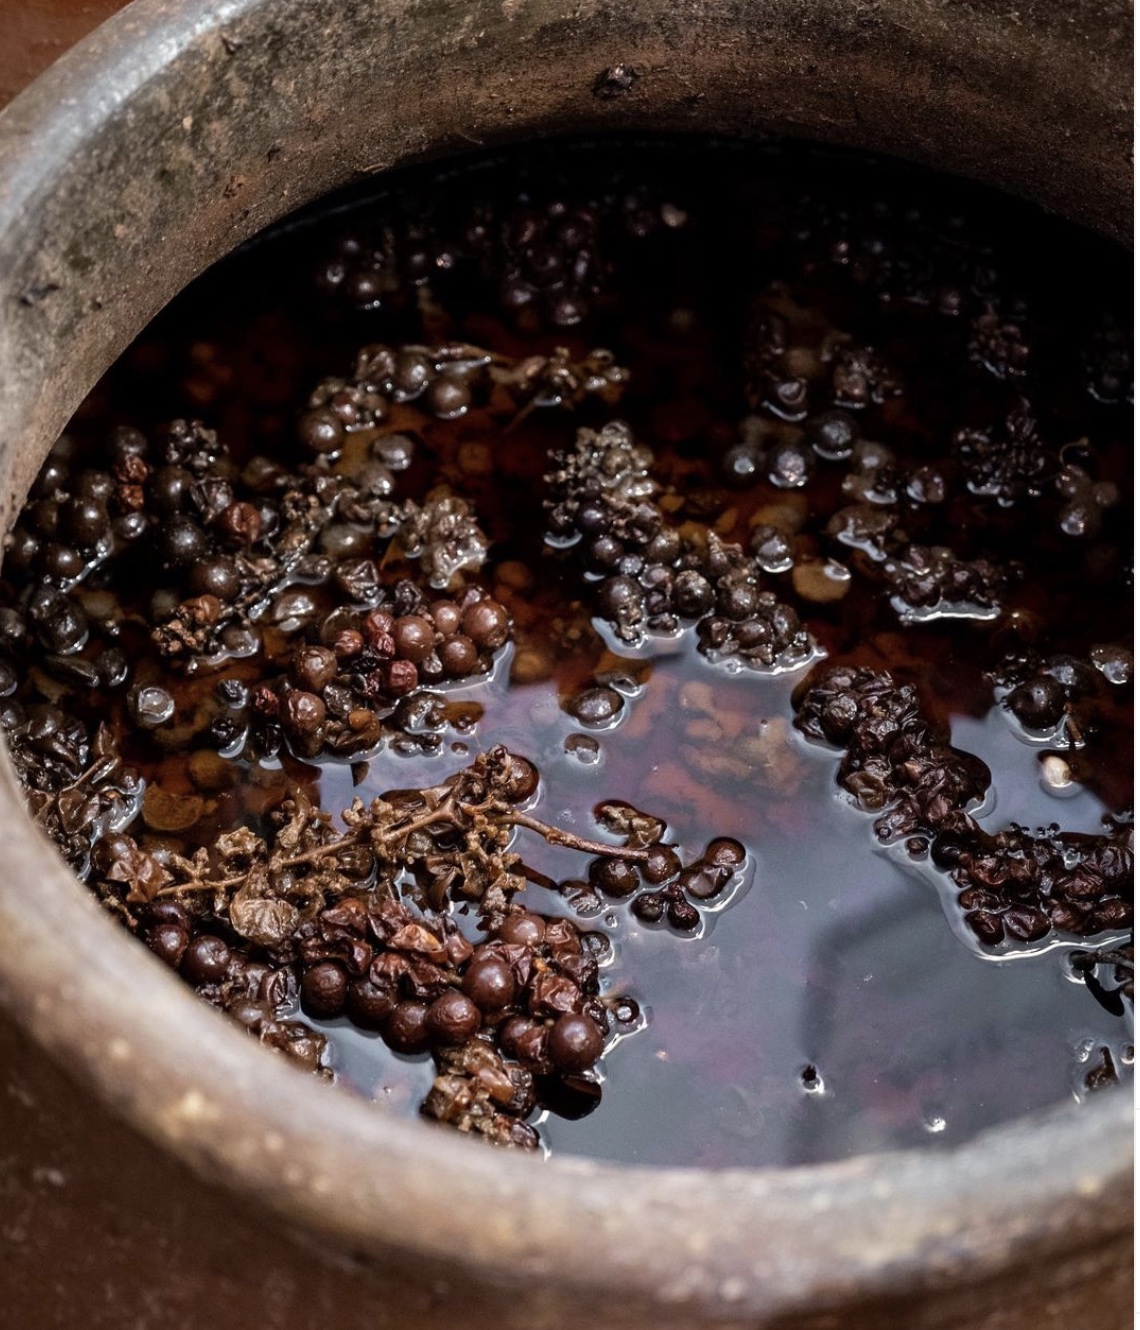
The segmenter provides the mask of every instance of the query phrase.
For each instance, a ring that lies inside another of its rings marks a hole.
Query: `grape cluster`
[[[208,1000],[225,1011],[264,1044],[284,1054],[305,1071],[332,1078],[326,1063],[327,1038],[302,1022],[287,1019],[286,1014],[294,1004],[297,984],[289,968],[266,958],[255,957],[210,928],[181,901],[160,898],[147,905],[132,922],[148,947]],[[95,861],[96,872],[106,872],[132,852],[127,838],[108,837],[98,843]]]
[[[1106,512],[1119,504],[1121,496],[1119,487],[1113,481],[1097,480],[1083,467],[1069,461],[1061,469],[1055,480],[1056,490],[1061,499],[1062,505],[1059,517],[1059,525],[1062,532],[1071,537],[1095,537],[1100,534]]]
[[[1121,402],[1131,402],[1133,394],[1132,341],[1132,330],[1110,314],[1101,314],[1100,321],[1085,341],[1083,361],[1085,390],[1094,400],[1113,406]]]
[[[1091,836],[1062,833],[1053,827],[1035,834],[1015,825],[991,835],[966,810],[983,796],[990,782],[989,770],[976,758],[947,746],[921,714],[915,688],[897,683],[885,672],[835,665],[809,684],[797,699],[797,725],[807,736],[844,749],[838,779],[864,810],[876,812],[875,832],[884,842],[906,838],[906,848],[915,858],[927,855],[960,887],[959,900],[966,922],[984,944],[1038,940],[1053,930],[1086,936],[1131,925],[1131,893],[1132,855],[1122,832]]]
[[[464,680],[488,672],[495,654],[509,639],[511,628],[506,608],[476,586],[467,587],[455,598],[432,598],[406,579],[387,590],[375,609],[342,607],[322,618],[316,642],[300,642],[293,650],[287,674],[249,690],[229,679],[220,684],[219,699],[227,708],[215,725],[214,740],[222,750],[233,751],[248,736],[252,752],[261,757],[273,754],[286,744],[299,756],[310,759],[322,754],[356,759],[375,750],[381,741],[408,713],[399,714],[400,705],[433,685]]]
[[[1053,931],[1084,936],[1131,928],[1133,915],[1132,898],[1133,855],[1123,835],[1079,835],[1050,828],[1035,833],[1016,826],[988,835],[971,819],[962,819],[958,825],[946,827],[935,837],[931,849],[933,863],[946,870],[960,889],[958,900],[969,926],[984,944],[998,944],[1006,937],[1021,941],[1037,941]]]
[[[567,1080],[601,1092],[591,1073],[613,1029],[634,1026],[638,1008],[629,998],[605,1002],[599,997],[598,968],[610,955],[610,944],[603,934],[584,931],[573,922],[511,907],[486,921],[481,940],[469,941],[450,915],[412,906],[378,889],[345,894],[255,951],[235,944],[215,919],[180,900],[157,897],[137,910],[137,925],[145,942],[205,998],[230,1013],[260,1039],[313,1070],[324,1071],[325,1036],[286,1016],[295,1007],[318,1023],[344,1016],[360,1029],[377,1032],[398,1054],[433,1054],[439,1073],[423,1107],[425,1115],[505,1144],[534,1149],[539,1138],[525,1120],[543,1100],[564,1091]],[[100,841],[96,869],[104,875],[129,862],[142,874],[144,856],[123,837]],[[337,871],[353,871],[347,855],[340,853]]]
[[[829,397],[835,408],[861,409],[871,404],[881,404],[890,398],[900,396],[903,390],[896,373],[873,347],[847,343],[838,347],[832,355],[828,379]]]
[[[309,398],[307,412],[299,418],[298,431],[302,445],[315,454],[339,452],[349,431],[381,425],[389,416],[392,403],[416,402],[428,415],[444,420],[456,419],[468,411],[478,390],[485,387],[491,355],[477,348],[464,345],[427,346],[371,344],[359,350],[351,377],[322,379]]]
[[[1026,498],[1040,496],[1054,479],[1059,468],[1058,450],[1049,446],[1041,437],[1038,425],[1028,401],[1021,398],[999,425],[958,431],[952,442],[971,492],[978,495],[996,498],[1002,504],[1009,505]]]
[[[522,188],[513,198],[470,201],[448,207],[444,191],[420,202],[421,221],[409,222],[404,216],[378,217],[371,235],[350,235],[321,267],[317,277],[322,288],[361,310],[383,310],[408,307],[418,287],[427,285],[435,295],[464,282],[492,292],[502,312],[524,326],[571,328],[583,323],[608,288],[617,258],[633,243],[683,227],[687,217],[678,207],[639,188],[606,188],[592,187]]]
[[[72,442],[66,438],[60,441],[38,475],[27,502],[9,538],[5,562],[20,573],[42,579],[42,584],[66,590],[82,579],[86,572],[116,549],[130,543],[138,534],[134,491],[121,479],[132,472],[136,432],[121,429],[109,440],[109,467],[78,467]]]
[[[1113,692],[1131,683],[1132,665],[1130,651],[1106,645],[1095,649],[1093,662],[1063,653],[1043,657],[1033,652],[1007,656],[992,673],[1000,702],[1032,738],[1048,737],[1052,748],[1081,748],[1097,729],[1103,714],[1111,705]]]
[[[161,647],[176,656],[202,647],[247,655],[257,646],[247,626],[236,621],[281,574],[271,564],[270,540],[283,550],[309,545],[305,534],[315,528],[313,513],[292,514],[289,496],[251,491],[213,432],[199,422],[177,420],[148,436],[126,427],[112,431],[96,458],[106,465],[77,469],[68,439],[61,440],[36,481],[43,497],[25,509],[10,538],[4,569],[24,584],[20,599],[26,626],[53,657],[70,657],[66,681],[79,686],[117,688],[127,683],[131,667],[116,644],[119,616],[101,613],[93,623],[86,591],[112,562],[131,561],[135,585],[153,598],[147,608]],[[313,495],[308,508],[325,512],[323,503]],[[297,560],[290,554],[287,568],[292,572]]]
[[[701,925],[701,907],[710,905],[739,887],[745,876],[747,857],[743,844],[730,838],[719,838],[709,843],[700,859],[685,868],[660,854],[645,862],[641,871],[642,880],[650,887],[633,897],[630,908],[635,916],[647,924],[666,921],[671,928],[680,933],[691,933]],[[599,889],[607,894],[615,894],[608,879],[612,874],[600,869],[594,877]]]
[[[35,647],[43,667],[65,684],[80,689],[119,689],[128,685],[139,661],[129,661],[119,644],[123,612],[107,613],[102,585],[129,558],[132,583],[159,655],[191,672],[201,664],[254,656],[263,648],[266,625],[284,624],[292,632],[317,612],[316,587],[323,585],[340,597],[378,603],[381,579],[371,554],[397,540],[404,558],[418,560],[426,581],[440,588],[484,561],[487,543],[467,502],[439,489],[422,504],[395,501],[396,473],[410,465],[414,444],[402,434],[381,436],[349,468],[332,469],[325,457],[296,469],[256,456],[241,471],[213,431],[196,421],[177,420],[147,436],[134,429],[113,430],[96,455],[106,466],[76,467],[66,438],[52,454],[37,481],[38,497],[26,507],[10,538],[4,568],[21,589],[17,603],[5,608],[0,630],[0,695],[13,680],[21,660]]]
[[[1024,378],[1030,366],[1031,352],[1023,326],[1024,314],[1020,310],[1013,314],[1005,314],[994,304],[987,304],[971,323],[967,352],[971,362],[981,366],[996,378],[1002,380]]]
[[[599,431],[580,429],[573,448],[552,454],[546,478],[547,540],[557,548],[573,548],[588,577],[598,581],[595,609],[625,643],[639,643],[648,632],[677,632],[683,620],[696,620],[699,649],[714,660],[733,658],[756,668],[786,668],[810,658],[814,644],[793,610],[764,588],[764,564],[771,552],[747,554],[737,545],[724,542],[710,529],[684,537],[669,524],[657,500],[660,490],[650,473],[653,455],[622,422],[612,422]]]
[[[406,1055],[458,1047],[483,1034],[492,1037],[506,1055],[533,1073],[587,1071],[602,1053],[602,1035],[610,1026],[605,1007],[598,999],[598,955],[606,953],[609,944],[602,934],[585,934],[569,919],[548,919],[513,907],[475,943],[464,936],[453,919],[387,899],[367,902],[352,896],[342,899],[296,931],[295,944],[300,963],[300,1002],[305,1013],[318,1020],[345,1015],[362,1028],[379,1031],[393,1049]],[[551,1039],[554,1027],[567,1014],[584,1020],[587,1044],[575,1052],[563,1034]]]
[[[494,394],[502,389],[512,412],[553,407],[574,408],[593,396],[613,405],[621,395],[628,377],[611,352],[598,348],[576,361],[566,348],[556,348],[549,354],[513,359],[464,344],[447,344],[439,346],[372,344],[358,351],[351,377],[327,377],[317,385],[298,424],[299,441],[307,451],[321,456],[339,453],[350,433],[383,425],[390,417],[392,404],[414,403],[421,411],[439,420],[454,420],[466,414],[474,403],[500,409]]]
[[[801,427],[775,423],[756,416],[746,417],[740,426],[741,440],[724,451],[721,464],[722,476],[734,488],[748,488],[763,481],[778,489],[803,489],[814,479],[819,461],[828,463],[849,462],[849,468],[842,482],[842,492],[861,505],[882,506],[901,504],[911,509],[944,502],[948,489],[941,466],[928,464],[906,467],[897,462],[895,451],[882,443],[863,438],[859,422],[848,410],[828,409],[808,417]]]
[[[966,560],[959,558],[946,546],[926,547],[909,543],[896,558],[887,559],[883,565],[893,604],[902,619],[925,619],[948,616],[985,619],[995,617],[1000,611],[1002,594],[1016,571],[1010,564],[998,565],[987,559]]]
[[[1111,405],[1132,401],[1134,392],[1133,335],[1131,328],[1123,325],[1110,316],[1102,316],[1101,322],[1088,339],[1084,357],[1085,390],[1097,401]]]
[[[106,727],[100,725],[92,735],[83,723],[53,704],[6,701],[0,714],[9,753],[36,820],[80,876],[88,871],[92,847],[101,836],[130,822],[138,812],[143,791],[143,779],[123,762]]]
[[[946,818],[983,796],[990,783],[990,771],[979,759],[949,747],[922,715],[915,687],[897,683],[888,672],[837,665],[823,672],[798,696],[796,725],[806,736],[845,749],[837,779],[863,810],[879,813],[874,827],[881,840],[932,836]]]
[[[818,327],[797,310],[789,309],[783,288],[774,288],[751,305],[744,354],[746,396],[752,409],[779,421],[799,424],[813,413],[823,416],[880,405],[904,392],[897,373],[874,347],[854,340],[849,335],[832,330],[820,335]]]
[[[602,998],[598,970],[612,955],[609,939],[567,918],[545,917],[515,903],[527,881],[559,886],[526,866],[511,844],[519,827],[591,857],[589,874],[598,891],[618,898],[651,883],[665,900],[661,910],[675,928],[691,933],[700,919],[692,901],[708,902],[742,883],[747,854],[738,842],[720,837],[688,868],[663,840],[667,824],[624,803],[602,804],[594,815],[615,841],[604,844],[541,821],[527,810],[539,789],[539,772],[529,761],[496,746],[435,788],[394,791],[341,812],[344,831],[300,793],[271,811],[265,837],[242,825],[191,854],[111,829],[93,847],[91,883],[98,897],[205,998],[231,1013],[263,1041],[324,1072],[324,1037],[287,1018],[297,1008],[315,1022],[346,1018],[404,1055],[433,1054],[439,1074],[423,1109],[426,1115],[506,1144],[534,1147],[538,1138],[524,1120],[539,1105],[558,1111],[596,1101],[602,1091],[593,1070],[611,1034],[636,1029],[640,1013],[632,998]],[[474,929],[461,929],[457,900],[475,904]],[[633,905],[642,918],[654,918],[650,893],[640,893]]]
[[[813,195],[806,202],[794,231],[806,273],[844,274],[853,286],[891,307],[917,306],[953,318],[994,297],[999,282],[991,247],[961,213],[938,207],[926,208],[848,189],[842,199],[825,200]]]

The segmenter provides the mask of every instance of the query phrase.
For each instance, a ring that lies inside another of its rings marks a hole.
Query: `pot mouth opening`
[[[771,133],[760,136],[712,131],[695,126],[683,129],[620,128],[584,130],[558,128],[497,143],[443,147],[422,152],[402,162],[360,176],[332,188],[289,211],[212,260],[208,268],[184,287],[179,295],[212,270],[288,233],[317,226],[367,205],[390,199],[433,176],[443,182],[468,181],[473,184],[521,158],[541,172],[573,167],[584,158],[617,152],[661,154],[676,150],[681,161],[708,153],[724,158],[728,164],[748,157],[759,169],[793,161],[805,169],[851,171],[861,166],[885,173],[920,196],[932,193],[944,199],[959,191],[964,206],[1016,209],[1029,221],[1057,227],[1105,252],[1127,248],[1127,242],[1028,196],[949,168],[894,152],[815,137],[803,132]]]
[[[341,190],[320,199],[265,229],[213,266],[230,265],[279,238],[300,232],[382,198],[397,197],[408,179],[423,178],[426,172],[435,177],[472,179],[517,157],[519,151],[533,151],[534,145],[520,143],[491,153],[467,153],[409,167]],[[714,150],[777,160],[790,156],[820,164],[825,169],[834,166],[850,169],[853,164],[882,161],[879,156],[793,140],[767,144],[761,150],[754,144],[739,140],[717,139],[701,135],[688,135],[678,138],[639,134],[547,139],[541,145],[541,151],[553,157],[586,156],[614,146],[699,152]],[[924,184],[934,181],[946,186],[946,177],[923,167],[910,166],[903,168],[914,181]],[[1058,1114],[1052,1110],[1018,1119],[1021,1124],[1054,1120]],[[981,197],[995,192],[973,185],[970,190]],[[964,1142],[960,1148],[967,1151],[973,1142]],[[180,996],[195,1001],[189,992]],[[209,280],[209,271],[201,280]],[[255,1057],[253,1066],[261,1065]]]

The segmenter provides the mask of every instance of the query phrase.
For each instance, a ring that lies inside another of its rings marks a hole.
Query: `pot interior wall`
[[[1030,34],[980,3],[949,17],[900,0],[869,10],[828,5],[705,6],[698,21],[646,2],[616,20],[592,8],[570,18],[544,4],[401,14],[371,0],[351,0],[329,20],[300,3],[272,6],[247,0],[220,16],[157,0],[130,7],[7,112],[8,137],[0,164],[6,183],[0,213],[13,297],[5,358],[7,516],[43,451],[102,369],[163,304],[208,264],[278,217],[354,178],[411,159],[561,132],[617,128],[717,132],[748,137],[792,134],[873,149],[998,184],[1122,236],[1127,226],[1125,116],[1112,80],[1127,28],[1096,11],[1097,45],[1073,40],[1047,5]],[[96,83],[79,98],[71,95],[71,71],[87,62]],[[37,146],[35,163],[18,158],[33,123]]]

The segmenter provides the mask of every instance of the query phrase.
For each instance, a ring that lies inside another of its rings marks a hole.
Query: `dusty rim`
[[[637,0],[619,7],[523,0],[346,0],[327,6],[308,0],[139,0],[62,61],[0,117],[0,507],[5,529],[54,437],[100,373],[163,304],[209,263],[276,218],[336,186],[403,161],[554,132],[618,128],[796,135],[875,148],[1003,185],[1120,238],[1130,230],[1130,27],[1119,0],[1027,5],[1013,22],[990,0],[943,7],[910,0],[756,0],[748,5]],[[1022,1306],[1027,1319],[1001,1313],[1000,1326],[1051,1325],[1057,1309],[1097,1306],[1125,1317],[1131,1208],[1131,1111],[1124,1093],[1017,1122],[954,1152],[885,1156],[787,1171],[653,1171],[508,1156],[384,1114],[299,1076],[199,1001],[95,906],[28,820],[6,759],[0,780],[5,866],[0,893],[0,999],[43,1045],[146,1134],[228,1188],[269,1205],[311,1238],[379,1267],[429,1272],[438,1298],[464,1298],[468,1280],[500,1291],[497,1326],[690,1323],[781,1327],[988,1325],[990,1309]],[[626,91],[603,98],[599,79],[617,64],[634,71]]]

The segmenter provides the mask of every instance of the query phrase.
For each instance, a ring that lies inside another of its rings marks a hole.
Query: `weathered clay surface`
[[[113,1223],[88,1226],[94,1252],[133,1209],[151,1248],[170,1240],[147,1300],[122,1318],[124,1247],[106,1246],[107,1312],[82,1317],[90,1326],[252,1325],[232,1282],[263,1281],[262,1324],[307,1330],[309,1326],[619,1327],[681,1325],[819,1330],[1124,1326],[1130,1197],[1129,1105],[1117,1096],[1015,1125],[954,1153],[888,1157],[774,1173],[655,1172],[513,1158],[401,1122],[298,1076],[202,1005],[96,909],[26,820],[6,764],[0,780],[5,856],[0,903],[0,1003],[83,1087],[70,1105],[48,1066],[29,1063],[65,1133],[73,1111],[104,1145],[69,1163],[78,1197],[108,1196]],[[97,376],[154,312],[208,263],[275,218],[337,185],[398,162],[551,132],[638,129],[801,135],[887,151],[1004,185],[1119,236],[1128,230],[1128,17],[1118,0],[1019,6],[896,0],[596,4],[357,0],[321,7],[308,0],[140,0],[0,115],[0,497],[5,524],[53,438]],[[42,1176],[6,1180],[20,1241],[8,1236],[0,1272],[29,1309],[49,1260]],[[49,1117],[23,1108],[16,1054],[4,1059],[10,1132],[39,1131]],[[76,1322],[62,1294],[12,1323],[33,1329]],[[267,1207],[283,1218],[310,1256],[299,1257],[256,1217]],[[598,77],[620,63],[638,72],[626,92],[598,97]],[[112,1124],[103,1108],[131,1122],[153,1145]]]
[[[198,1180],[181,1163],[111,1118],[93,1098],[50,1064],[8,1018],[0,1018],[0,1138],[9,1144],[0,1153],[0,1280],[7,1323],[22,1330],[125,1330],[247,1330],[254,1325],[269,1330],[403,1330],[452,1326],[600,1326],[740,1324],[683,1315],[679,1323],[620,1299],[590,1322],[585,1311],[548,1303],[546,1319],[524,1298],[516,1314],[502,1304],[499,1273],[491,1271],[473,1287],[413,1259],[376,1262],[316,1248],[309,1237],[268,1227],[250,1204]],[[999,1275],[984,1288],[971,1283],[924,1300],[907,1288],[864,1305],[857,1315],[816,1308],[807,1316],[765,1322],[782,1330],[836,1330],[858,1325],[900,1330],[962,1325],[975,1330],[1007,1330],[1024,1325],[1056,1330],[1075,1325],[1122,1327],[1130,1289],[1130,1246],[1125,1235],[1076,1257],[1078,1265],[1046,1263]]]

